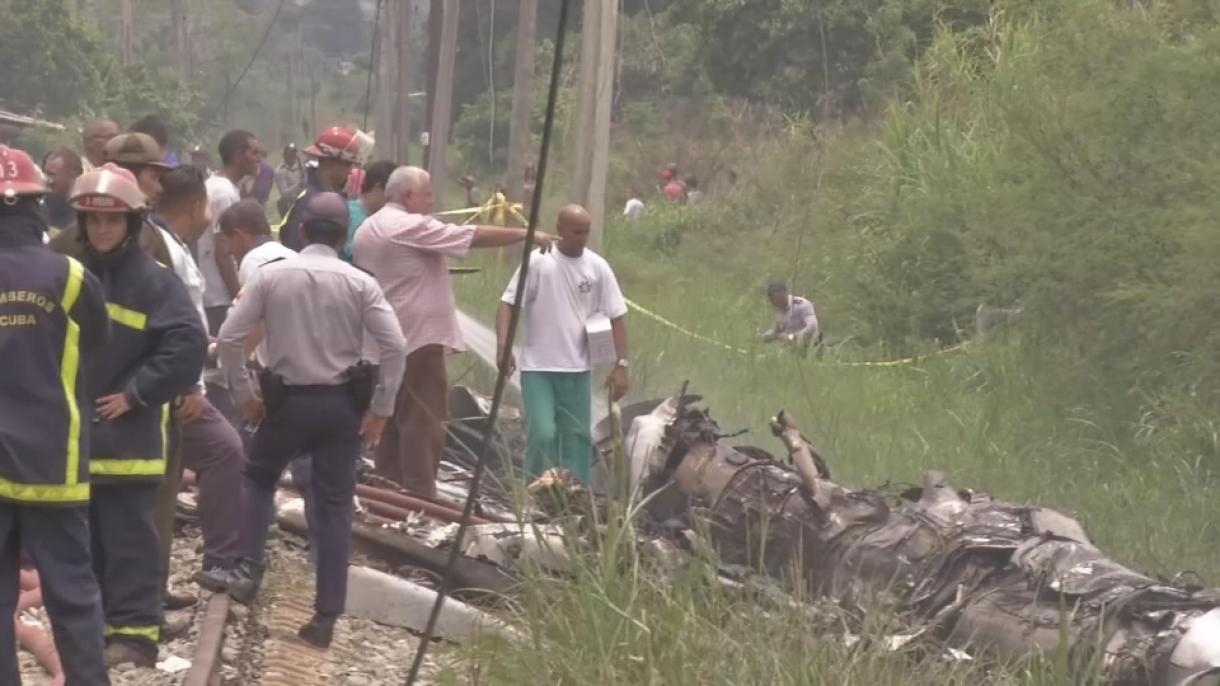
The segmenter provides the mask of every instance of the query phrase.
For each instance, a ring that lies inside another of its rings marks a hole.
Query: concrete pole
[[[121,7],[122,34],[121,37],[121,57],[123,65],[130,65],[134,59],[133,48],[134,37],[132,0],[122,0]]]
[[[407,164],[409,157],[410,135],[408,116],[408,99],[410,91],[410,84],[408,63],[412,7],[410,0],[395,0],[390,3],[394,10],[392,17],[394,28],[394,60],[393,69],[394,77],[392,81],[394,107],[392,120],[393,126],[392,158],[400,164]]]
[[[524,173],[530,157],[531,141],[529,126],[534,69],[534,57],[537,14],[537,0],[520,0],[517,28],[517,42],[514,75],[506,192],[511,201],[528,203],[531,199],[524,197]]]
[[[440,46],[438,57],[435,94],[428,164],[428,169],[432,177],[435,206],[439,209],[444,207],[444,197],[448,184],[447,150],[450,127],[458,22],[460,11],[460,0],[444,0]]]
[[[396,80],[394,65],[397,58],[397,48],[393,41],[395,9],[398,0],[382,0],[380,23],[378,27],[378,51],[374,85],[373,128],[375,136],[375,158],[380,159],[393,159],[395,154],[393,139],[393,84]]]
[[[600,5],[610,0],[585,0],[583,9],[581,35],[581,55],[579,79],[579,100],[577,113],[569,134],[575,139],[570,141],[572,186],[569,190],[575,201],[582,202],[589,178],[590,138],[594,110],[598,39],[600,35],[601,16]]]
[[[610,121],[616,58],[616,41],[619,10],[618,0],[591,0],[586,2],[582,38],[581,101],[575,136],[575,180],[574,197],[590,212],[593,222],[589,245],[596,250],[601,248],[605,205],[605,195],[609,155]]]
[[[190,52],[188,43],[187,26],[186,0],[173,0],[171,11],[171,21],[174,33],[175,63],[178,77],[184,84],[190,81]]]

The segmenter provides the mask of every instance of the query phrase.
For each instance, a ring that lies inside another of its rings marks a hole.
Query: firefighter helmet
[[[74,209],[90,212],[123,213],[136,212],[145,209],[145,195],[139,188],[137,180],[131,172],[112,163],[108,163],[103,166],[81,175],[76,181],[70,194],[69,203]]]
[[[0,194],[6,203],[13,204],[18,196],[33,195],[44,195],[47,191],[44,176],[27,153],[19,149],[0,145]]]
[[[368,134],[357,129],[337,125],[333,125],[324,130],[317,138],[314,143],[305,149],[304,153],[312,157],[334,159],[355,164],[362,164],[371,151],[374,144],[373,138]]]

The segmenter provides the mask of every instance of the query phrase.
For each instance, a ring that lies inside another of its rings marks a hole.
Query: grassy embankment
[[[658,212],[638,224],[609,223],[605,252],[630,298],[687,328],[748,352],[726,351],[632,313],[633,399],[671,394],[688,378],[726,429],[750,428],[738,441],[779,450],[765,428],[766,418],[782,407],[794,412],[844,484],[918,482],[925,469],[945,469],[954,484],[986,490],[1003,499],[1053,506],[1077,516],[1104,551],[1132,567],[1168,577],[1188,569],[1214,584],[1220,579],[1215,464],[1217,458],[1214,266],[1214,181],[1220,174],[1212,47],[1220,43],[1216,22],[1167,4],[1142,12],[1084,0],[1036,15],[1017,15],[969,36],[942,36],[925,61],[907,103],[868,129],[814,137],[801,130],[780,132],[767,144],[733,152],[742,183],[737,189],[711,189],[707,208]],[[534,639],[528,649],[488,647],[468,653],[488,683],[1067,683],[1059,669],[1021,667],[1004,674],[876,649],[846,650],[794,613],[768,611],[709,589],[696,578],[677,584],[648,573],[629,552],[583,566],[571,582],[530,582],[519,600],[519,619]],[[767,279],[796,274],[796,292],[815,298],[835,347],[803,360],[754,341],[770,318],[761,290]],[[1012,334],[901,366],[844,365],[927,352],[952,342],[978,302],[1026,307]],[[461,305],[488,320],[509,271],[480,257],[486,272],[458,280]]]
[[[984,489],[1004,499],[1052,506],[1079,516],[1098,543],[1114,557],[1139,569],[1170,575],[1187,568],[1207,574],[1220,568],[1214,529],[1219,514],[1211,471],[1180,438],[1106,416],[1111,401],[1100,388],[1095,402],[1068,407],[1038,383],[1049,372],[1017,340],[999,340],[897,366],[848,366],[844,363],[894,358],[879,349],[844,346],[805,359],[754,343],[754,334],[770,321],[759,287],[767,268],[790,273],[792,254],[763,247],[734,251],[731,236],[686,236],[681,250],[667,257],[648,246],[669,219],[631,225],[615,224],[607,253],[630,298],[691,330],[749,351],[744,355],[703,343],[633,312],[630,316],[634,399],[670,395],[688,378],[726,429],[751,428],[739,441],[782,452],[765,428],[768,416],[783,407],[795,413],[843,483],[861,485],[919,481],[925,469],[944,469],[956,485]],[[875,651],[848,651],[818,638],[812,622],[787,613],[764,612],[699,584],[673,589],[667,580],[635,572],[612,566],[586,568],[570,586],[538,579],[524,596],[522,621],[541,636],[535,653],[492,651],[481,659],[491,683],[527,683],[526,675],[544,673],[543,683],[949,683],[977,683],[982,672]],[[461,305],[487,320],[510,271],[492,259],[477,259],[486,272],[459,279]],[[913,679],[906,669],[926,670],[926,680]]]

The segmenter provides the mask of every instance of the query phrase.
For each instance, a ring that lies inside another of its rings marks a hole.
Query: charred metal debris
[[[596,550],[596,523],[608,515],[608,490],[637,498],[635,529],[652,550],[687,560],[701,550],[713,550],[726,580],[761,582],[766,596],[831,602],[862,623],[868,612],[888,612],[923,638],[935,638],[949,655],[1019,665],[1037,655],[1066,655],[1076,680],[1100,674],[1108,684],[1165,686],[1220,686],[1220,590],[1174,581],[1159,580],[1126,568],[1102,554],[1076,519],[1050,509],[999,501],[987,493],[954,487],[943,473],[928,472],[921,487],[854,489],[833,481],[830,467],[785,411],[774,416],[770,427],[784,449],[782,459],[757,446],[734,446],[696,396],[682,395],[623,408],[620,419],[595,430],[603,470],[590,491],[565,472],[547,472],[514,498],[510,484],[522,473],[519,423],[501,424],[491,443],[492,487],[480,499],[479,516],[467,532],[455,580],[462,600],[484,602],[512,590],[522,564],[563,575],[576,556]],[[376,558],[439,575],[454,534],[478,436],[485,427],[487,402],[466,388],[456,388],[451,396],[450,444],[437,502],[422,502],[366,476],[359,495],[366,509],[354,532],[359,546]],[[281,510],[281,526],[304,532],[303,514]]]

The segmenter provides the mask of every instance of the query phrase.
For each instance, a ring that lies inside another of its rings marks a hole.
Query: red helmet
[[[47,191],[43,174],[27,153],[21,150],[0,145],[0,194],[6,202],[13,203],[18,196],[31,195],[44,195]]]
[[[146,208],[145,196],[139,187],[136,178],[131,172],[112,163],[108,163],[101,167],[82,174],[74,183],[69,199],[69,204],[76,210],[92,212],[121,213],[137,212]]]
[[[333,125],[324,130],[317,138],[315,142],[304,150],[304,154],[317,158],[326,158],[335,159],[355,164],[361,164],[371,151],[374,143],[373,138],[364,132],[354,129],[337,125]]]

